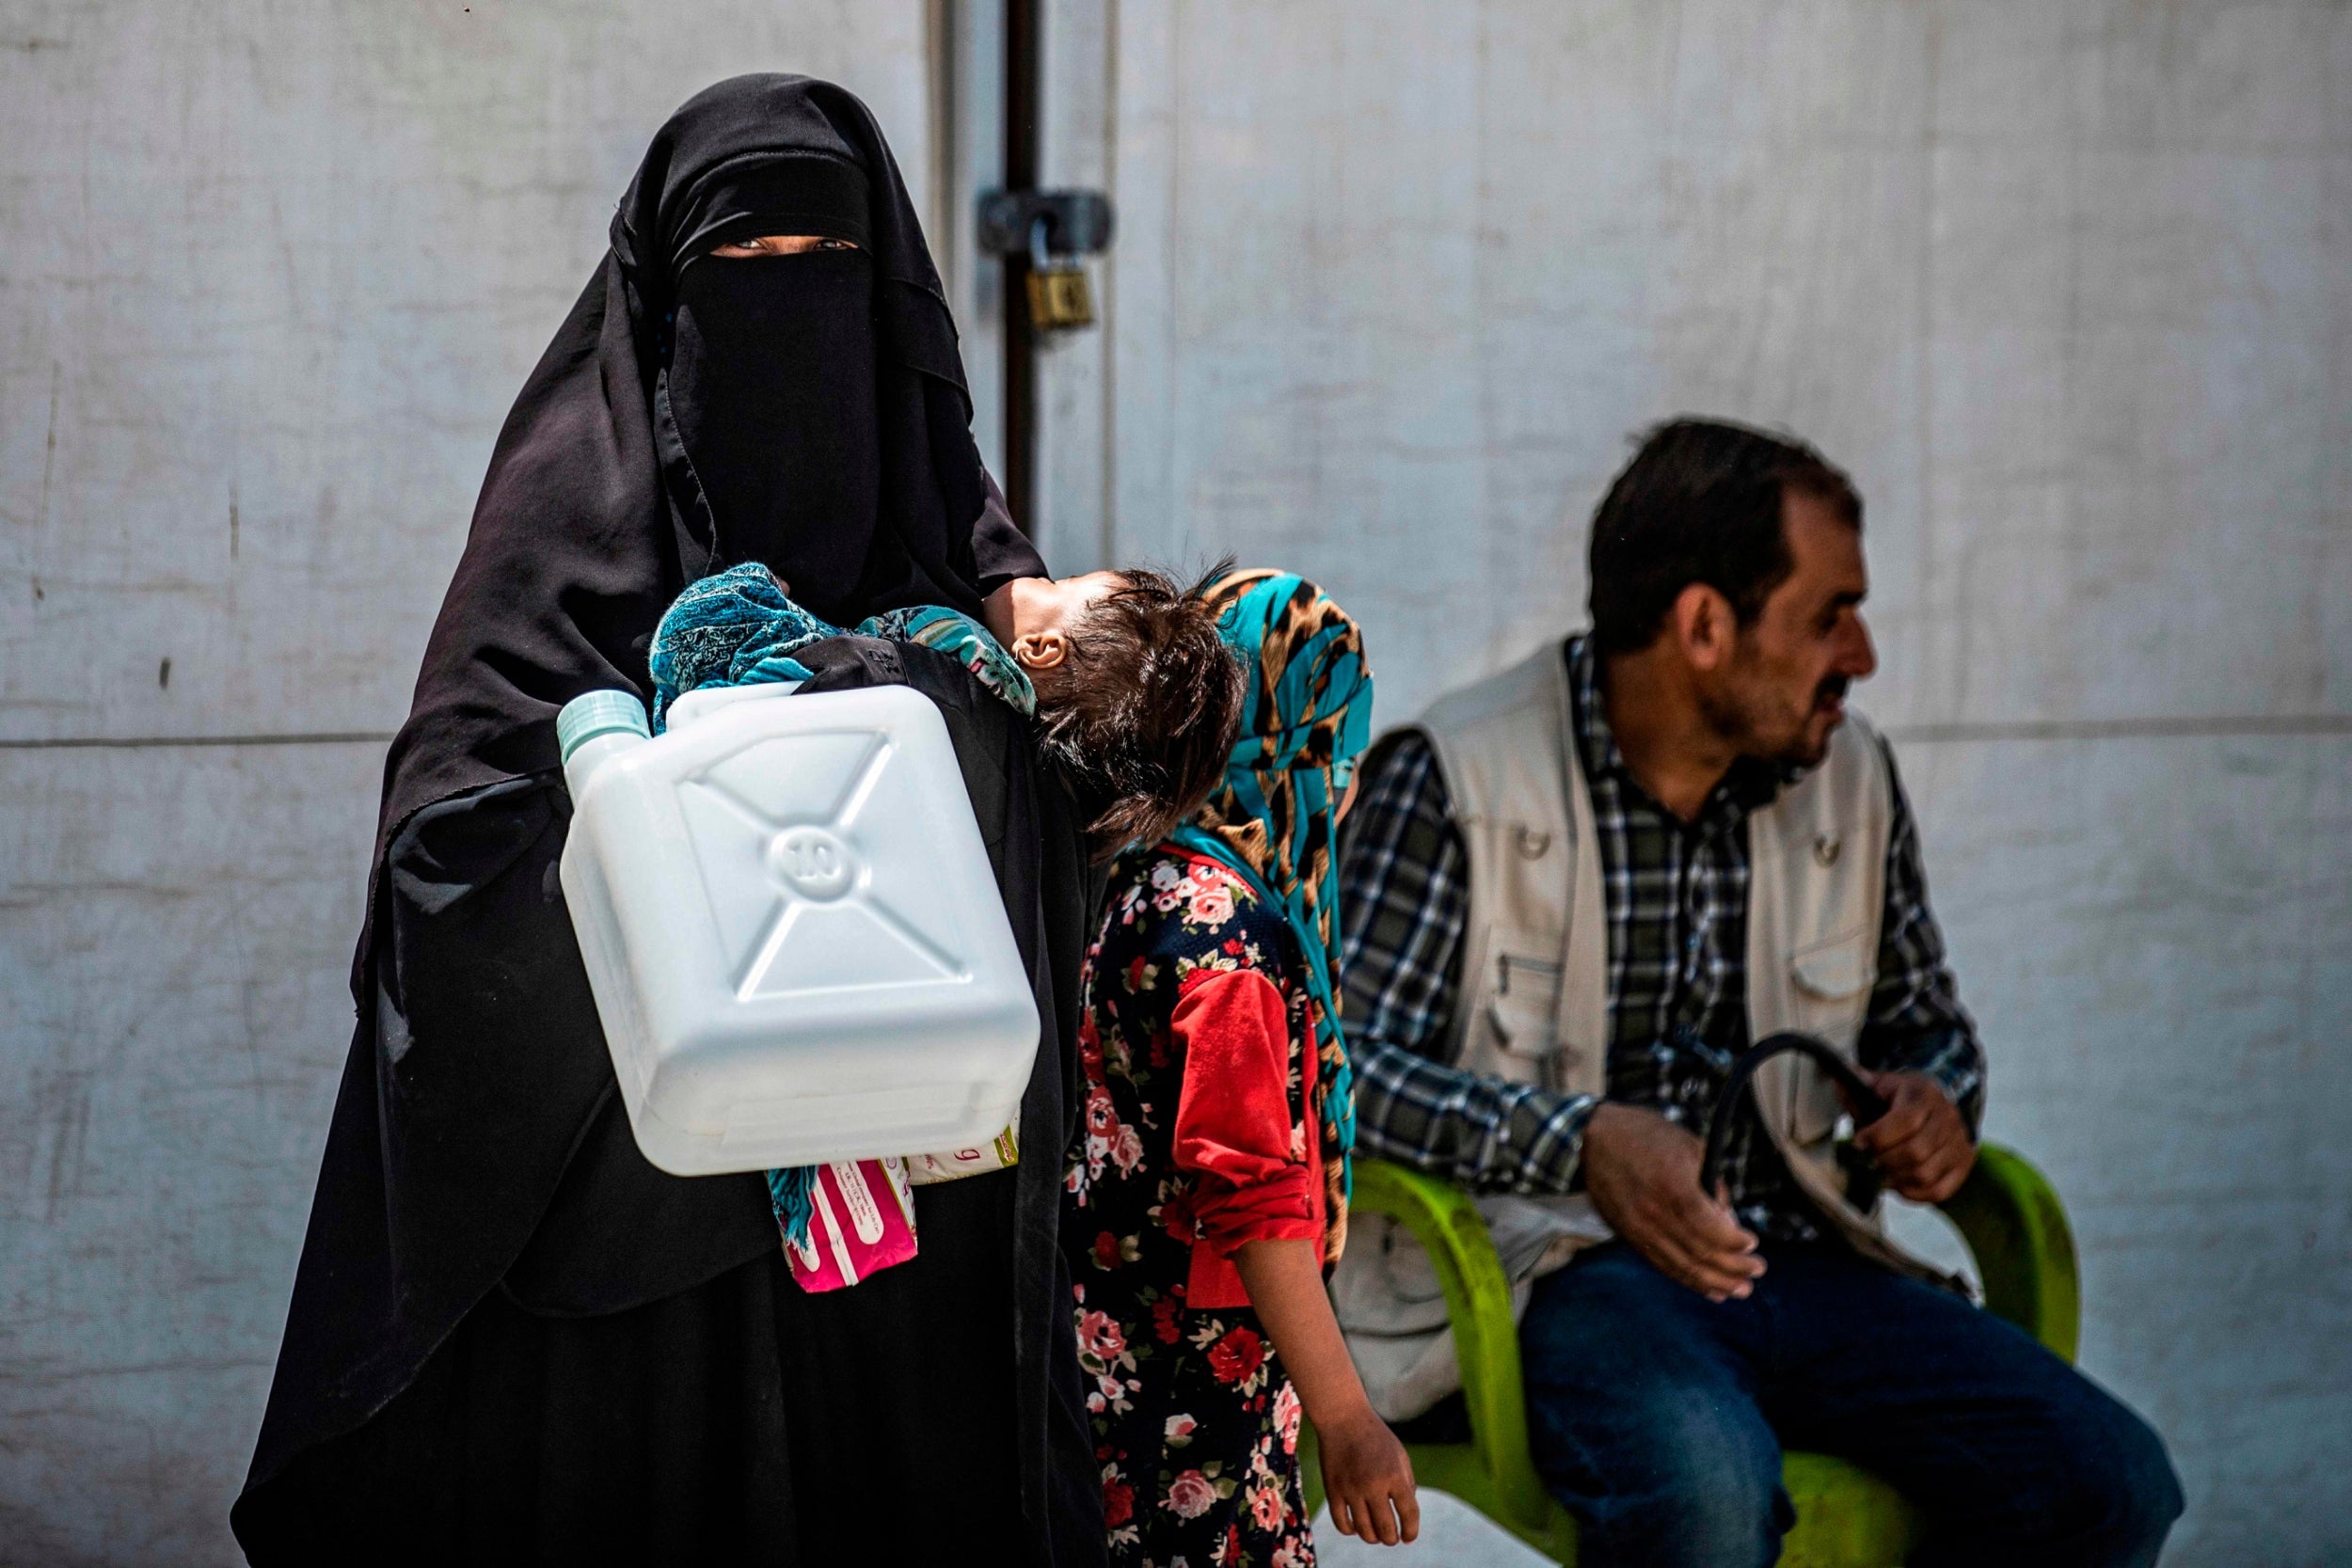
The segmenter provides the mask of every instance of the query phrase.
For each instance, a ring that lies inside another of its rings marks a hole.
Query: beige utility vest
[[[1571,1094],[1604,1094],[1609,1037],[1607,930],[1597,829],[1572,719],[1566,663],[1556,642],[1514,667],[1438,701],[1416,728],[1431,744],[1469,861],[1468,906],[1453,1027],[1454,1063],[1463,1069]],[[1875,735],[1857,715],[1836,729],[1824,762],[1750,816],[1746,986],[1751,1039],[1788,1030],[1813,1034],[1851,1057],[1865,1021],[1875,977],[1892,810],[1890,775]],[[1861,1252],[1905,1273],[1943,1281],[1946,1275],[1888,1242],[1875,1216],[1849,1204],[1833,1138],[1844,1109],[1832,1083],[1807,1058],[1783,1054],[1758,1069],[1752,1084],[1763,1124],[1807,1196]]]

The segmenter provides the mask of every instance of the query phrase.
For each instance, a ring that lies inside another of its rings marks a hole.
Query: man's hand
[[[1854,1145],[1877,1163],[1893,1190],[1907,1200],[1939,1204],[1955,1194],[1973,1167],[1977,1150],[1959,1110],[1932,1078],[1916,1072],[1864,1072],[1861,1076],[1890,1104],[1886,1114],[1855,1132]]]
[[[1582,1160],[1586,1188],[1600,1214],[1619,1235],[1668,1276],[1715,1301],[1746,1297],[1766,1265],[1756,1254],[1756,1238],[1740,1225],[1719,1195],[1702,1195],[1697,1182],[1705,1148],[1697,1137],[1648,1110],[1606,1101],[1594,1111],[1585,1132]]]

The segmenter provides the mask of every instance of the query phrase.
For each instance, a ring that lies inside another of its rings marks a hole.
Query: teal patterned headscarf
[[[1304,957],[1316,1032],[1315,1104],[1326,1176],[1327,1261],[1336,1261],[1343,1245],[1355,1124],[1352,1075],[1340,1022],[1336,985],[1340,951],[1338,872],[1333,817],[1371,734],[1374,683],[1356,624],[1314,585],[1293,574],[1251,570],[1229,574],[1211,588],[1211,601],[1221,604],[1220,631],[1243,660],[1248,688],[1237,737],[1222,780],[1200,812],[1171,836],[1178,845],[1216,860],[1239,875],[1268,907],[1284,911]]]

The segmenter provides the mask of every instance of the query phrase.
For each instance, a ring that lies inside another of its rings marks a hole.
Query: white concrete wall
[[[236,1560],[225,1520],[256,1430],[351,1016],[344,982],[379,782],[381,740],[195,747],[19,746],[23,741],[385,734],[398,724],[499,421],[603,248],[606,223],[653,129],[692,90],[744,69],[800,69],[842,79],[875,105],[917,186],[926,182],[925,13],[920,0],[302,4],[0,3],[0,1564],[189,1564]]]
[[[1102,149],[1120,208],[1107,369],[1073,349],[1066,382],[1109,381],[1101,477],[1053,494],[1052,538],[1106,533],[1116,558],[1238,553],[1311,572],[1365,621],[1390,718],[1581,619],[1585,520],[1639,425],[1687,409],[1793,427],[1851,468],[1867,496],[1883,673],[1860,700],[1899,736],[1940,908],[1994,1060],[1990,1134],[2023,1148],[2058,1180],[2084,1249],[2087,1368],[2150,1415],[2170,1439],[2192,1498],[2173,1561],[2301,1565],[2352,1554],[2352,8],[2317,0],[2244,6],[2107,0],[1061,0],[1064,37],[1110,53]]]
[[[2351,13],[2341,4],[1666,0],[1052,0],[1047,177],[1112,184],[1122,240],[1097,282],[1107,331],[1057,347],[1047,372],[1046,537],[1059,561],[1236,550],[1312,571],[1368,621],[1391,715],[1577,618],[1583,520],[1635,425],[1686,407],[1791,424],[1851,467],[1868,495],[1883,673],[1865,702],[1899,733],[1943,911],[1995,1059],[1994,1127],[2060,1181],[2086,1249],[2089,1365],[2171,1435],[2193,1494],[2177,1561],[2292,1564],[2352,1554],[2352,1164],[2345,1021],[2352,1018],[2352,530]],[[586,273],[644,138],[680,97],[733,70],[788,67],[837,75],[868,96],[923,182],[926,8],[915,0],[173,5],[0,0],[0,1563],[228,1561],[224,1517],[256,1424],[349,1017],[343,986],[381,744],[66,746],[25,742],[382,734],[396,724],[499,419]],[[963,61],[966,107],[991,90],[977,56]]]

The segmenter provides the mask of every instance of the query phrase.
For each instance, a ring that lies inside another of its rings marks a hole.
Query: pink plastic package
[[[901,1159],[890,1158],[832,1163],[819,1166],[812,1191],[814,1212],[807,1249],[785,1242],[787,1263],[797,1285],[811,1293],[848,1288],[875,1273],[914,1258],[917,1248],[914,1206]]]

